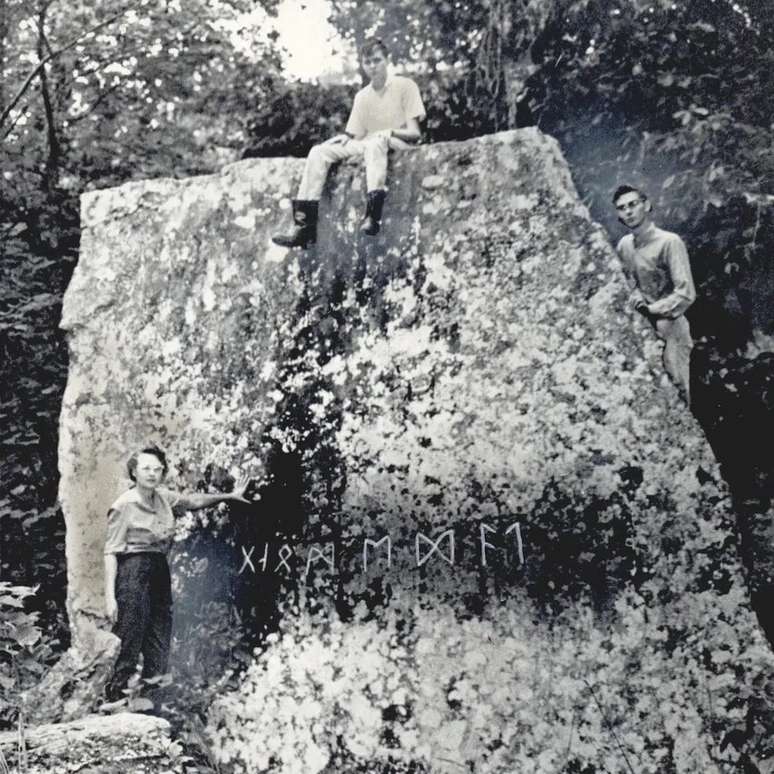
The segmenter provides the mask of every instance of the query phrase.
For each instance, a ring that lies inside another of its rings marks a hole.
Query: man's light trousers
[[[658,335],[664,342],[663,361],[666,372],[683,394],[686,401],[690,406],[690,356],[693,345],[689,323],[685,316],[681,315],[675,319],[660,318],[655,320],[655,327]]]
[[[385,134],[378,133],[361,140],[351,139],[341,143],[326,142],[315,146],[310,150],[296,199],[303,200],[319,200],[323,190],[331,165],[355,157],[364,157],[367,186],[367,192],[385,188],[387,179],[388,155],[390,148],[390,138]]]

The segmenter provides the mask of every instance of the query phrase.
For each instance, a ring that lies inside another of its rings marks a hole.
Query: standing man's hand
[[[643,300],[634,305],[634,309],[640,314],[647,319],[650,324],[655,327],[657,326],[657,321],[662,318],[652,313],[650,305]]]
[[[639,288],[635,288],[630,295],[627,302],[629,308],[645,317],[649,322],[653,323],[655,318],[650,309],[650,306],[642,294]]]
[[[647,303],[639,288],[635,288],[630,294],[627,303],[629,308],[640,313],[644,313],[647,308]]]

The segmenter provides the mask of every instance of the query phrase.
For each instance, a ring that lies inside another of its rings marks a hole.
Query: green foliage
[[[342,131],[347,121],[354,92],[353,88],[341,85],[324,86],[301,83],[286,83],[279,81],[275,85],[271,98],[259,103],[258,109],[251,111],[247,131],[248,137],[244,157],[305,156],[312,146]]]
[[[771,107],[757,96],[771,88],[770,54],[763,20],[751,21],[736,4],[719,0],[715,2],[662,3],[648,4],[611,2],[575,3],[556,15],[532,48],[541,69],[529,80],[535,98],[540,104],[540,126],[558,136],[593,207],[610,220],[608,202],[611,190],[621,177],[635,177],[659,198],[661,219],[679,225],[730,190],[764,190],[772,183],[768,134],[772,118]],[[569,24],[575,32],[572,36],[563,34]]]
[[[16,59],[6,62],[6,71],[20,78],[30,69],[27,63],[28,50],[38,46],[57,52],[86,31],[114,17],[114,21],[57,56],[46,70],[46,81],[39,79],[29,88],[2,128],[6,136],[9,160],[34,157],[51,181],[64,179],[68,188],[82,189],[94,181],[103,186],[128,178],[190,173],[209,169],[202,151],[217,145],[239,144],[238,114],[246,105],[263,97],[267,75],[275,71],[277,62],[270,45],[252,38],[246,29],[239,49],[232,30],[239,15],[254,4],[232,0],[186,3],[184,8],[159,0],[131,3],[84,3],[76,9],[55,4],[28,17],[26,32],[16,44]],[[42,20],[43,30],[36,35],[29,27]],[[241,51],[252,44],[251,59]],[[52,111],[41,109],[50,102]]]
[[[22,692],[37,682],[50,664],[59,643],[39,627],[39,613],[28,611],[26,601],[36,593],[37,589],[24,586],[16,586],[0,581],[0,691],[5,699],[0,704],[0,730],[10,729],[23,709]]]
[[[41,196],[26,200],[22,213],[14,213],[7,202],[1,217],[6,235],[3,245],[3,281],[0,292],[0,417],[4,430],[0,445],[0,512],[3,527],[0,536],[0,577],[42,587],[33,604],[46,615],[47,624],[61,631],[64,605],[65,571],[62,559],[64,552],[64,523],[57,505],[57,430],[59,407],[67,372],[67,354],[63,339],[57,330],[62,297],[75,257],[66,253],[67,246],[61,243],[62,258],[51,258],[45,247],[78,238],[72,197],[61,198],[59,205],[47,204]]]

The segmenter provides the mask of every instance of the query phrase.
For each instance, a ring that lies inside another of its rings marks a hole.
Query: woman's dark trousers
[[[118,614],[113,631],[121,640],[120,652],[116,662],[113,675],[106,688],[106,697],[111,701],[120,699],[130,678],[135,673],[140,653],[143,657],[142,677],[146,679],[166,673],[169,654],[172,618],[171,611],[171,581],[166,557],[160,553],[147,552],[117,555],[116,595]]]

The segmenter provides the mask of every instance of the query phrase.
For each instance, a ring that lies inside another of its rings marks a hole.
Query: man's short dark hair
[[[162,466],[164,476],[166,476],[168,469],[168,462],[165,454],[157,445],[150,445],[139,450],[131,455],[127,463],[127,469],[128,475],[131,481],[136,483],[136,470],[138,462],[138,458],[140,454],[149,454],[154,456],[158,459]]]
[[[360,58],[361,60],[372,54],[377,50],[381,52],[385,58],[389,58],[389,50],[383,41],[377,37],[373,37],[366,40],[360,48]]]
[[[648,198],[647,194],[641,189],[629,184],[623,184],[618,187],[613,194],[612,201],[614,203],[621,197],[630,193],[637,193],[643,200],[647,200]]]

